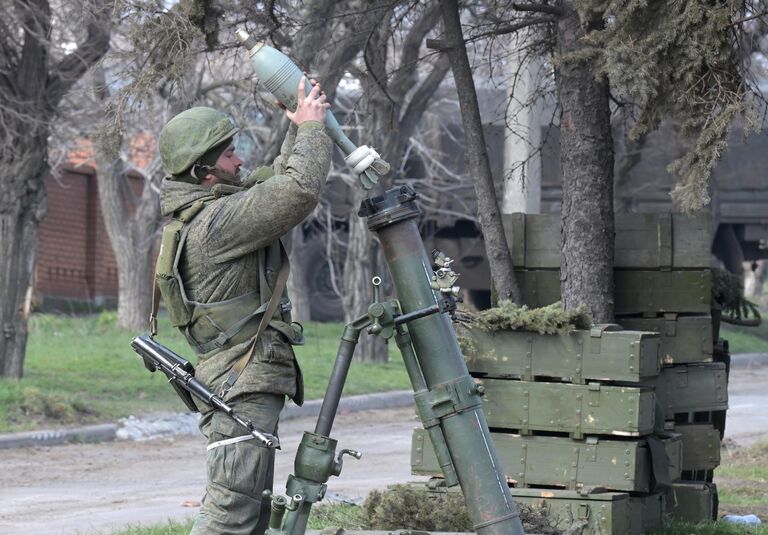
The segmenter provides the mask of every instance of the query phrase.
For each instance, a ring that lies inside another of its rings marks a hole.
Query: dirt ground
[[[205,445],[201,436],[183,436],[173,439],[161,439],[142,442],[119,442],[4,450],[0,467],[0,534],[72,535],[106,534],[130,524],[155,524],[170,518],[181,520],[195,515],[205,485]],[[364,455],[360,462],[346,457],[342,476],[329,481],[329,498],[359,500],[371,490],[395,483],[417,480],[410,472],[410,432],[417,424],[412,408],[339,414],[333,433],[341,448],[360,449]],[[768,367],[732,370],[729,390],[730,406],[726,434],[730,444],[741,446],[768,439]],[[314,419],[288,420],[281,424],[282,451],[278,452],[276,471],[276,490],[282,492],[282,486],[291,470],[294,455],[303,430],[314,428]]]

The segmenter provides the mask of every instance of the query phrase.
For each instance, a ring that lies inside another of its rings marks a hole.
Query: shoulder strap
[[[284,289],[286,285],[289,273],[289,266],[287,254],[281,242],[280,244],[281,266],[277,278],[274,289],[266,309],[261,319],[255,336],[248,351],[234,364],[222,386],[221,397],[223,398],[231,389],[250,361],[261,336],[271,320],[276,310]],[[260,271],[264,271],[265,265],[259,265]],[[265,288],[261,288],[260,291],[265,291]]]
[[[180,221],[183,226],[184,230],[186,230],[188,223],[209,203],[216,198],[213,196],[206,196],[182,208],[175,213],[175,220]],[[153,277],[152,306],[149,321],[149,326],[150,336],[153,337],[157,335],[157,318],[161,296],[160,289],[157,283],[157,274]],[[181,249],[183,242],[181,239],[176,249]],[[174,260],[174,265],[177,260],[178,254],[176,254]]]
[[[150,337],[154,338],[157,334],[157,318],[161,296],[159,287],[157,283],[157,278],[156,275],[153,279],[152,302],[151,308],[151,312],[149,320],[149,325]]]

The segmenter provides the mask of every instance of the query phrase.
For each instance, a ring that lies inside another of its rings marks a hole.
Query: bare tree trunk
[[[111,2],[91,6],[78,22],[86,31],[86,39],[72,52],[54,64],[50,54],[52,25],[50,4],[44,0],[15,2],[13,10],[6,10],[3,28],[17,28],[16,32],[0,31],[0,46],[3,50],[0,81],[0,164],[5,176],[0,182],[0,376],[22,378],[32,291],[31,281],[36,265],[39,224],[46,211],[46,192],[44,179],[48,172],[48,139],[50,128],[62,98],[72,86],[109,49]]]
[[[290,256],[296,260],[291,262],[289,277],[287,283],[288,294],[292,305],[291,315],[293,320],[299,322],[305,322],[310,320],[310,298],[309,291],[307,287],[307,268],[312,268],[312,266],[307,266],[302,257],[302,253],[306,248],[303,227],[300,225],[292,229],[290,243]]]
[[[146,329],[151,308],[152,288],[154,278],[152,270],[154,246],[161,219],[159,196],[159,188],[151,186],[151,177],[144,178],[141,196],[136,196],[132,189],[122,163],[116,155],[108,155],[100,145],[97,149],[98,182],[99,200],[103,218],[118,267],[118,301],[117,326],[133,330]]]
[[[442,13],[445,29],[446,49],[457,90],[460,105],[465,141],[465,152],[477,199],[478,220],[482,231],[493,283],[499,299],[521,303],[520,292],[515,278],[512,260],[503,229],[501,214],[496,194],[485,142],[476,91],[462,33],[457,0],[441,0]]]
[[[46,135],[42,134],[31,143],[34,148],[25,154],[27,165],[23,166],[24,172],[10,176],[0,182],[0,376],[20,379],[22,376],[27,337],[27,323],[30,313],[32,289],[32,278],[36,264],[39,224],[46,211],[46,193],[43,178],[48,171],[45,157]]]
[[[353,211],[349,218],[348,243],[343,272],[343,299],[345,315],[345,321],[349,322],[366,313],[368,308],[372,301],[372,287],[373,265],[375,261],[374,242],[365,220],[359,217]],[[387,347],[383,339],[377,336],[372,336],[362,332],[355,353],[355,360],[373,362],[386,362],[388,358]],[[357,187],[353,194],[352,202],[354,206],[358,207],[367,194]]]
[[[560,161],[563,180],[561,280],[561,293],[565,309],[572,309],[582,304],[586,305],[595,322],[611,322],[614,318],[614,283],[613,270],[614,248],[613,171],[614,160],[609,105],[609,85],[605,76],[596,74],[592,61],[577,58],[576,54],[583,46],[581,42],[587,31],[598,28],[601,21],[597,20],[580,23],[578,14],[571,6],[564,4],[565,14],[558,22],[557,35],[560,62],[555,76],[561,111],[561,144]]]
[[[127,256],[124,251],[120,255],[116,255],[118,267],[118,304],[117,325],[135,331],[144,330],[148,328],[151,305],[152,290],[154,281],[152,249],[135,251]]]

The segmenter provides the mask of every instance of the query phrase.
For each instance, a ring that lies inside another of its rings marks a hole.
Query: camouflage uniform
[[[329,169],[332,144],[320,122],[308,121],[297,127],[292,124],[280,154],[268,173],[262,169],[243,180],[244,190],[210,201],[189,223],[186,240],[178,265],[188,298],[199,303],[222,302],[260,289],[259,265],[266,265],[266,281],[270,287],[274,285],[280,262],[279,239],[307,216],[317,203]],[[267,526],[269,505],[261,500],[262,490],[271,488],[274,454],[251,440],[213,448],[208,451],[208,483],[201,511],[193,529],[192,534],[262,534]],[[226,398],[240,415],[252,421],[257,429],[276,434],[278,419],[286,395],[300,403],[304,396],[301,375],[287,336],[269,326],[259,340],[251,360]],[[217,392],[235,362],[249,349],[253,338],[199,355],[195,376]],[[163,214],[171,215],[210,195],[210,188],[192,183],[170,180],[165,183],[161,202]],[[243,430],[225,416],[201,405],[203,414],[200,425],[210,444],[244,434]]]

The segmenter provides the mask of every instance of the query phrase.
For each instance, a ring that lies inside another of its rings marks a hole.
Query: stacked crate
[[[566,522],[583,521],[586,533],[643,533],[659,524],[663,510],[684,518],[698,520],[715,515],[716,493],[711,472],[717,466],[727,400],[727,364],[714,361],[710,310],[709,219],[665,214],[622,214],[616,219],[615,302],[617,325],[603,325],[565,335],[542,335],[525,331],[471,332],[471,349],[466,351],[468,369],[485,387],[484,409],[516,500],[526,503],[543,503]],[[515,215],[504,221],[524,302],[529,307],[544,306],[560,300],[560,218],[556,215]],[[427,435],[417,429],[413,439],[412,468],[415,474],[437,474]]]

